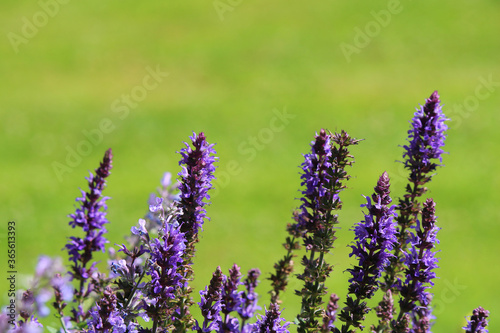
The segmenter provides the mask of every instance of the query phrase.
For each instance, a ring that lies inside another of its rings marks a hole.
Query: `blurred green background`
[[[500,1],[385,1],[355,2],[325,1],[311,2],[227,0],[185,2],[153,1],[49,1],[3,0],[0,4],[0,102],[1,146],[0,201],[2,244],[9,219],[17,222],[17,258],[19,286],[33,271],[38,254],[67,256],[61,251],[72,232],[67,215],[74,211],[74,202],[90,170],[94,170],[108,147],[114,148],[114,167],[105,193],[109,196],[109,240],[119,244],[146,211],[148,195],[156,189],[164,171],[179,172],[177,152],[192,131],[204,131],[219,153],[217,189],[207,213],[212,220],[205,224],[195,263],[195,297],[219,264],[225,272],[236,262],[245,270],[258,266],[263,272],[258,290],[262,306],[269,301],[267,280],[274,262],[283,255],[282,242],[293,209],[299,205],[299,166],[316,131],[324,127],[333,131],[344,129],[364,141],[352,150],[357,162],[349,171],[353,177],[342,197],[344,204],[336,248],[327,259],[336,266],[329,281],[329,290],[345,299],[350,261],[348,244],[353,240],[352,226],[362,218],[362,194],[369,195],[384,169],[391,175],[394,198],[403,193],[406,174],[399,162],[413,111],[436,89],[440,93],[444,111],[451,119],[443,166],[430,184],[428,195],[437,200],[441,260],[434,291],[437,318],[433,332],[459,332],[471,310],[480,305],[491,311],[490,331],[500,330],[499,251],[499,172],[500,38]],[[290,292],[284,296],[284,315],[291,321],[299,309],[299,299]],[[8,301],[4,273],[0,283],[3,305]],[[67,161],[70,149],[78,155]],[[301,286],[294,280],[290,290]]]

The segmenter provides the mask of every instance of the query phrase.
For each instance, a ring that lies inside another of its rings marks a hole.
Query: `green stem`
[[[153,323],[152,332],[152,333],[156,333],[158,322],[157,324],[157,319],[155,319]]]
[[[63,319],[63,318],[62,314],[59,318],[62,328],[63,329],[65,333],[68,333],[68,331]]]
[[[125,309],[127,309],[130,304],[132,299],[133,299],[133,296],[137,290],[140,283],[145,274],[146,270],[144,269],[142,274],[137,282],[134,287],[130,294],[126,304],[125,305]]]

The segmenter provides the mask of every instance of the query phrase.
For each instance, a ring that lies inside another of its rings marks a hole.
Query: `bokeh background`
[[[497,284],[500,271],[499,155],[500,55],[500,2],[492,0],[462,1],[373,1],[367,2],[325,1],[311,2],[228,0],[183,2],[157,1],[135,1],[3,0],[0,4],[0,136],[0,194],[2,266],[6,260],[6,221],[17,222],[17,255],[19,288],[32,272],[39,254],[67,257],[62,249],[73,230],[67,224],[89,170],[95,169],[107,148],[114,148],[114,168],[107,187],[110,246],[119,242],[146,212],[148,195],[156,189],[164,172],[179,173],[177,152],[193,131],[205,131],[208,141],[216,143],[219,158],[216,188],[195,261],[195,294],[208,283],[212,272],[219,264],[225,272],[236,262],[245,270],[257,266],[263,271],[259,291],[262,306],[269,302],[267,278],[275,261],[282,256],[285,227],[299,203],[299,166],[316,131],[325,128],[335,131],[343,129],[364,141],[352,150],[357,163],[349,170],[352,178],[342,196],[344,203],[336,248],[327,259],[336,266],[327,286],[345,300],[348,276],[345,270],[353,264],[347,247],[353,238],[352,226],[362,218],[362,194],[369,195],[383,170],[390,172],[394,198],[403,194],[406,174],[399,162],[413,112],[436,89],[440,93],[444,111],[450,119],[444,164],[430,184],[428,194],[436,200],[440,227],[440,267],[434,289],[437,318],[433,332],[459,332],[471,310],[480,305],[491,311],[490,331],[500,330],[500,292]],[[294,281],[284,299],[284,315],[292,321],[299,308],[299,299],[292,292],[301,285]],[[0,278],[2,304],[8,302],[6,277]]]

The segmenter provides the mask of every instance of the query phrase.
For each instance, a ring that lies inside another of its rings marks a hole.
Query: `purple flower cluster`
[[[241,306],[237,309],[238,313],[242,319],[242,326],[249,319],[253,317],[256,311],[260,309],[258,305],[258,296],[255,290],[258,284],[258,280],[257,280],[261,273],[259,269],[254,268],[249,270],[246,278],[243,283],[245,290],[241,296],[242,299]]]
[[[78,227],[82,229],[85,233],[84,238],[76,237],[70,237],[70,241],[66,246],[72,263],[72,270],[70,273],[73,278],[82,281],[86,281],[92,274],[95,270],[95,262],[88,268],[87,264],[92,258],[92,253],[99,251],[104,252],[107,241],[103,236],[107,231],[103,225],[109,222],[106,218],[106,212],[107,207],[105,203],[108,198],[101,195],[106,183],[105,180],[109,176],[112,165],[112,153],[110,148],[105,154],[103,160],[100,165],[95,171],[95,176],[91,172],[88,178],[89,191],[86,194],[82,189],[82,197],[75,199],[81,206],[76,209],[75,213],[70,215],[71,219],[70,224],[73,228]]]
[[[224,316],[222,326],[222,331],[228,331],[233,332],[237,331],[239,326],[239,322],[237,318],[230,318],[229,314],[234,311],[238,311],[242,304],[242,291],[239,291],[238,288],[241,284],[240,278],[241,276],[240,269],[235,263],[229,271],[229,276],[224,276],[222,290],[222,306],[221,311]]]
[[[173,202],[178,201],[178,183],[172,183],[172,176],[170,172],[165,172],[160,182],[161,186],[157,189],[157,193],[151,193],[148,201],[150,208],[146,214],[145,219],[149,222],[147,225],[147,229],[150,231],[154,231],[162,226],[162,218],[161,214],[166,210],[170,208]],[[159,209],[158,204],[161,200],[160,205],[162,209]]]
[[[487,318],[489,317],[489,311],[488,311],[481,307],[477,307],[479,308],[474,309],[472,315],[468,321],[467,320],[467,324],[463,329],[468,333],[487,333],[490,332],[486,329],[488,322]]]
[[[102,297],[90,311],[91,317],[88,322],[88,333],[123,333],[127,332],[132,333],[137,333],[136,324],[126,324],[122,314],[117,308],[117,298],[109,286],[104,292]]]
[[[297,223],[288,228],[292,236],[301,237],[309,255],[302,258],[304,273],[296,276],[305,283],[301,290],[296,290],[296,294],[302,297],[301,313],[296,317],[299,323],[298,332],[306,332],[313,331],[317,325],[323,318],[324,310],[321,306],[323,302],[322,297],[317,295],[325,295],[327,289],[325,283],[333,267],[325,261],[325,256],[332,248],[335,240],[336,226],[339,217],[333,212],[342,208],[338,193],[346,187],[342,183],[350,178],[345,171],[345,167],[352,165],[352,156],[349,152],[348,147],[356,144],[360,141],[352,138],[345,131],[331,135],[322,129],[311,144],[311,153],[304,155],[304,161],[301,166],[303,171],[301,178],[304,188],[300,212],[296,215]],[[272,301],[277,300],[275,296],[281,290],[281,286],[286,285],[286,274],[282,274],[284,269],[292,268],[290,250],[295,247],[294,241],[288,239],[284,248],[288,248],[288,253],[281,265],[275,267],[279,269],[273,279]]]
[[[423,106],[417,109],[412,120],[408,138],[409,144],[404,146],[404,165],[409,170],[410,174],[408,178],[409,184],[405,187],[406,191],[405,195],[399,199],[398,209],[399,213],[398,219],[398,244],[395,253],[394,265],[389,268],[385,277],[385,288],[391,288],[392,285],[396,284],[404,269],[403,264],[404,258],[404,254],[407,250],[410,228],[415,225],[419,214],[422,208],[419,199],[427,190],[426,184],[431,180],[433,173],[442,161],[443,148],[446,136],[445,133],[448,127],[444,122],[448,120],[443,113],[441,108],[438,92],[434,91]]]
[[[413,227],[414,231],[409,239],[410,245],[407,253],[405,253],[406,278],[400,287],[400,291],[401,297],[400,304],[402,312],[408,312],[412,314],[412,319],[419,317],[429,317],[430,313],[426,310],[429,306],[433,295],[426,291],[429,287],[434,285],[433,279],[436,277],[435,268],[438,268],[438,260],[435,256],[435,247],[439,242],[436,236],[439,229],[436,225],[435,208],[435,202],[431,199],[427,199],[424,205],[422,213],[422,221],[417,221],[417,225]]]
[[[182,167],[182,171],[178,174],[181,178],[179,187],[180,193],[180,206],[182,209],[182,216],[178,217],[181,225],[181,231],[185,233],[188,244],[198,241],[198,232],[201,228],[206,217],[206,211],[204,207],[207,203],[203,200],[210,200],[210,196],[207,192],[212,188],[211,181],[215,178],[213,175],[216,167],[212,164],[216,161],[216,157],[212,156],[217,152],[213,149],[214,144],[208,144],[206,140],[203,131],[197,135],[193,132],[192,140],[193,148],[187,143],[185,143],[186,147],[180,150],[182,158],[179,163]]]
[[[235,263],[229,271],[229,276],[224,275],[219,266],[214,273],[209,285],[202,291],[200,291],[201,301],[199,304],[204,320],[201,328],[197,322],[195,329],[199,332],[209,332],[214,330],[220,332],[231,332],[235,333],[244,332],[250,332],[252,328],[252,324],[246,324],[247,320],[252,317],[257,309],[257,296],[255,289],[258,283],[257,279],[260,274],[258,269],[250,269],[244,284],[240,280],[241,274],[238,266]],[[242,320],[241,324],[237,318],[230,315],[235,312],[238,313]],[[245,291],[238,291],[240,285],[245,285]]]
[[[325,313],[323,320],[323,324],[322,328],[323,332],[328,332],[335,328],[334,323],[336,319],[337,315],[339,297],[335,294],[331,294],[330,299],[328,303],[326,308]]]
[[[390,264],[389,260],[393,255],[391,252],[396,242],[396,214],[394,210],[395,206],[388,206],[392,201],[390,194],[390,187],[388,173],[384,172],[379,179],[375,188],[375,193],[371,197],[366,197],[367,203],[360,206],[368,208],[368,214],[365,215],[364,221],[359,222],[354,229],[356,242],[355,245],[351,245],[352,251],[350,256],[356,256],[359,261],[359,265],[347,270],[353,275],[350,280],[349,293],[355,294],[360,299],[371,298],[378,287],[378,280],[384,269]]]
[[[350,283],[348,293],[354,295],[354,299],[348,294],[345,307],[340,314],[340,319],[345,322],[342,328],[342,332],[348,332],[349,327],[362,328],[362,322],[370,309],[362,300],[371,298],[379,287],[379,279],[383,271],[390,263],[389,259],[395,256],[391,253],[397,241],[394,206],[389,206],[392,201],[390,194],[390,186],[388,174],[384,172],[379,179],[371,197],[366,197],[367,203],[360,206],[369,209],[362,222],[357,223],[354,229],[355,235],[355,244],[351,245],[352,251],[350,255],[358,257],[358,265],[348,270],[352,276],[349,280]]]
[[[35,271],[35,278],[32,286],[30,289],[34,295],[34,305],[40,317],[45,317],[49,315],[50,310],[46,303],[52,298],[54,292],[60,301],[60,306],[65,307],[65,303],[73,299],[73,288],[70,284],[69,277],[60,275],[64,272],[64,267],[61,258],[53,258],[46,256],[40,256]]]
[[[332,166],[331,159],[332,155],[331,150],[331,141],[330,137],[323,128],[311,144],[311,153],[304,155],[304,161],[301,166],[303,171],[301,178],[302,180],[301,186],[306,187],[302,192],[302,203],[296,227],[298,233],[303,237],[316,231],[322,228],[328,213],[328,207],[324,207],[326,202],[329,206],[335,199],[337,194],[331,191],[331,186],[330,181],[332,177],[329,171]],[[314,245],[312,239],[309,237],[305,237],[305,245],[311,249]]]
[[[27,290],[22,293],[22,297],[18,303],[18,309],[15,308],[13,309],[18,311],[19,317],[17,321],[13,319],[13,315],[9,315],[9,317],[0,316],[0,327],[7,326],[5,330],[0,332],[19,333],[41,333],[43,327],[35,315],[35,310],[34,304],[36,301],[35,296],[31,290]],[[9,324],[11,325],[11,330],[8,329]],[[7,320],[7,325],[3,321]]]
[[[202,326],[196,323],[195,330],[200,333],[203,332],[211,332],[219,329],[222,318],[220,313],[222,308],[222,289],[224,277],[220,268],[219,266],[213,274],[213,275],[209,285],[204,290],[200,291],[201,301],[198,303],[201,310],[201,313],[204,319]]]
[[[288,327],[291,325],[283,318],[281,318],[281,313],[279,310],[279,305],[273,302],[270,306],[269,310],[266,310],[265,315],[260,317],[258,321],[254,324],[253,324],[250,333],[289,333]]]
[[[444,132],[449,128],[444,122],[447,120],[441,109],[439,96],[437,91],[434,91],[426,101],[425,105],[420,107],[415,113],[411,123],[413,127],[408,131],[409,137],[409,145],[404,146],[405,152],[403,157],[406,157],[405,166],[411,170],[410,180],[417,180],[424,174],[434,171],[438,165],[433,160],[437,159],[442,163],[442,158],[444,142],[446,137]]]
[[[171,308],[170,304],[176,296],[176,291],[184,286],[185,278],[181,272],[184,250],[186,249],[184,233],[180,232],[178,225],[174,223],[169,224],[165,223],[163,229],[163,235],[159,238],[155,238],[150,245],[150,258],[147,273],[151,278],[151,286],[148,295],[148,301],[144,300],[144,307],[149,317],[157,321],[162,320],[171,315]]]

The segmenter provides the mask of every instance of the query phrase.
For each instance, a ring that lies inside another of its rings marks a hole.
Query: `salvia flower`
[[[107,287],[103,293],[103,296],[90,311],[90,318],[88,322],[89,333],[137,333],[138,324],[125,320],[127,319],[125,314],[117,308],[117,298],[111,288]]]
[[[48,256],[40,256],[35,270],[35,274],[29,290],[33,293],[33,308],[40,317],[47,317],[51,311],[47,305],[54,295],[54,290],[58,290],[62,299],[67,302],[73,298],[73,288],[70,282],[69,276],[61,276],[61,273],[66,271],[61,258],[52,258]]]
[[[303,195],[301,199],[302,203],[296,226],[296,230],[304,236],[308,233],[313,233],[317,230],[323,228],[323,224],[329,211],[325,204],[330,205],[335,199],[336,193],[331,191],[331,187],[329,183],[331,179],[331,175],[329,171],[331,167],[331,148],[330,137],[323,128],[311,144],[311,153],[304,155],[304,161],[301,165],[303,172],[301,177],[302,181],[301,185],[304,186]],[[306,246],[312,247],[314,242],[310,239],[305,239]]]
[[[198,333],[216,331],[220,328],[220,324],[222,319],[221,315],[222,305],[222,293],[224,276],[219,266],[213,274],[213,275],[209,285],[204,290],[200,291],[201,300],[198,304],[201,310],[201,313],[204,319],[202,326],[199,326],[198,322],[196,322],[195,329]]]
[[[339,297],[335,294],[331,294],[330,299],[327,305],[323,320],[322,332],[327,332],[331,331],[335,327],[334,324],[337,314]]]
[[[302,290],[296,290],[296,294],[302,297],[301,313],[297,316],[298,324],[298,332],[309,332],[316,329],[319,321],[323,318],[324,309],[321,307],[326,290],[325,283],[333,267],[325,261],[325,256],[333,247],[338,219],[334,211],[341,209],[341,202],[339,198],[339,192],[345,188],[344,182],[350,178],[344,167],[352,165],[352,156],[349,152],[348,147],[356,144],[360,141],[352,138],[345,131],[331,135],[322,129],[311,144],[311,153],[304,156],[302,184],[305,188],[303,192],[302,204],[295,227],[290,228],[292,236],[302,237],[309,255],[304,255],[301,262],[304,267],[304,273],[296,276],[304,282]],[[293,246],[293,242],[289,242],[288,246]]]
[[[434,91],[423,106],[417,109],[411,122],[411,128],[408,132],[409,136],[409,144],[404,146],[405,152],[403,156],[405,158],[405,167],[411,170],[410,180],[420,180],[422,174],[426,174],[435,170],[438,165],[435,160],[442,162],[442,158],[444,142],[446,137],[445,132],[448,128],[445,122],[447,119],[441,109],[439,96],[437,91]]]
[[[7,331],[9,333],[42,333],[43,331],[43,325],[39,322],[37,318],[33,316],[32,316],[25,321],[14,322],[14,327]]]
[[[75,213],[70,215],[71,219],[70,224],[73,228],[77,227],[82,229],[85,233],[84,237],[70,237],[70,242],[66,245],[72,264],[72,271],[69,272],[73,279],[80,280],[80,288],[78,291],[78,296],[83,298],[84,290],[84,282],[90,278],[95,270],[95,261],[89,268],[87,265],[92,259],[93,253],[99,251],[104,252],[107,241],[103,236],[107,231],[104,226],[108,221],[106,218],[106,211],[107,207],[105,203],[108,198],[101,195],[106,183],[105,179],[109,176],[112,165],[112,153],[110,148],[105,154],[103,160],[95,171],[95,176],[91,173],[88,179],[89,190],[86,194],[82,189],[82,197],[75,199],[81,205],[76,209]]]
[[[104,332],[108,333],[113,331],[113,320],[116,325],[116,321],[111,318],[116,317],[117,297],[108,286],[104,292],[102,297],[97,303],[90,311],[90,318],[88,322],[89,329],[94,332]],[[118,327],[123,325],[122,322]]]
[[[488,330],[486,328],[488,324],[489,311],[488,311],[481,307],[477,307],[479,308],[474,309],[472,315],[468,321],[467,320],[467,324],[463,329],[468,333],[488,333]]]
[[[396,242],[396,214],[394,210],[395,206],[390,206],[391,203],[389,178],[387,172],[384,172],[379,179],[375,188],[375,193],[371,197],[366,197],[367,203],[360,206],[369,209],[363,220],[356,225],[354,229],[355,235],[355,244],[351,245],[352,251],[350,256],[356,256],[359,261],[358,265],[353,268],[347,270],[353,275],[350,279],[349,293],[355,294],[359,299],[370,298],[378,288],[378,280],[384,269],[389,263],[389,259],[393,256],[391,252]]]
[[[158,204],[158,199],[163,199],[161,203],[166,211],[171,204],[179,199],[178,194],[178,184],[172,184],[172,176],[170,172],[165,172],[161,180],[161,185],[158,189],[159,198],[157,196],[155,193],[151,193],[149,200],[150,207]],[[155,222],[156,226],[161,226],[162,223],[158,209],[150,210],[145,217],[151,222]]]
[[[391,289],[388,289],[385,293],[383,297],[382,301],[380,301],[378,306],[375,308],[376,314],[379,319],[378,327],[372,324],[371,331],[376,332],[388,332],[395,312],[394,309],[394,303]]]
[[[362,222],[357,223],[354,229],[355,235],[355,244],[351,245],[352,251],[350,255],[358,257],[358,265],[348,270],[352,276],[349,280],[350,283],[348,293],[354,296],[347,295],[346,307],[340,312],[340,319],[345,322],[343,326],[343,332],[347,332],[350,326],[363,328],[361,323],[370,309],[362,300],[371,298],[379,286],[379,279],[383,271],[389,264],[389,259],[393,256],[391,252],[396,242],[396,226],[394,206],[389,206],[392,201],[390,194],[390,186],[388,174],[384,172],[379,179],[371,197],[366,197],[367,203],[360,206],[369,209]]]
[[[156,238],[151,242],[150,257],[147,274],[151,276],[151,287],[148,296],[150,303],[145,304],[146,311],[150,317],[156,320],[162,319],[166,316],[171,315],[169,303],[174,299],[178,288],[182,288],[185,282],[184,277],[181,272],[181,268],[183,261],[182,257],[186,248],[186,243],[184,235],[176,224],[164,224],[163,234],[160,238]]]
[[[202,131],[198,136],[195,132],[191,138],[193,148],[187,143],[185,143],[186,147],[180,150],[182,158],[179,163],[182,167],[182,171],[178,174],[181,178],[179,187],[180,193],[180,202],[179,204],[182,209],[182,216],[178,217],[181,225],[181,231],[185,233],[188,244],[198,241],[198,232],[201,228],[206,218],[206,212],[205,207],[207,203],[205,200],[211,200],[208,192],[212,187],[211,181],[215,178],[213,174],[215,170],[214,162],[217,160],[213,155],[217,152],[213,149],[214,144],[208,144]]]
[[[258,284],[258,280],[257,280],[261,273],[259,269],[255,268],[249,270],[246,278],[244,282],[245,290],[242,295],[242,300],[240,308],[239,307],[238,312],[243,321],[243,323],[254,316],[255,311],[259,310],[261,308],[257,305],[258,299],[258,295],[255,291]]]
[[[280,317],[281,313],[279,309],[279,305],[275,303],[272,303],[268,310],[266,309],[265,315],[260,317],[258,321],[252,326],[251,333],[289,333],[288,327],[290,326],[290,323],[285,320],[286,319]]]
[[[384,290],[393,287],[401,277],[404,268],[402,264],[404,260],[404,254],[407,250],[410,228],[415,225],[421,210],[421,203],[419,199],[427,190],[425,184],[429,182],[438,166],[441,166],[443,152],[443,147],[445,143],[447,126],[444,122],[448,120],[442,112],[438,92],[434,91],[426,101],[424,105],[419,107],[414,114],[408,134],[408,144],[404,145],[403,162],[409,173],[408,182],[405,195],[399,199],[398,210],[398,244],[394,252],[393,264],[388,268],[384,277]],[[397,288],[392,290],[397,294]]]
[[[430,329],[433,323],[432,320],[436,318],[432,314],[432,309],[429,305],[428,307],[422,306],[417,309],[416,312],[417,316],[412,316],[413,326],[411,332],[414,333],[426,333],[430,332]],[[428,303],[430,303],[433,298],[429,294]]]
[[[11,321],[14,319],[10,319],[10,318],[6,313],[0,312],[0,333],[7,333],[11,325],[9,321]]]
[[[238,320],[229,316],[230,312],[236,311],[240,308],[243,300],[242,297],[242,292],[237,289],[241,285],[240,278],[241,276],[240,269],[235,263],[229,271],[229,276],[224,276],[223,282],[222,295],[222,306],[221,311],[224,315],[223,322],[223,330],[227,332],[234,332],[234,330],[227,327],[228,326],[235,327],[237,328],[239,324]]]
[[[422,215],[422,222],[417,221],[417,225],[413,227],[414,231],[411,235],[408,252],[405,254],[406,278],[400,289],[401,296],[400,305],[402,312],[410,312],[413,318],[417,318],[419,310],[429,307],[432,296],[427,290],[434,284],[433,280],[436,276],[435,270],[438,261],[433,250],[439,242],[436,236],[439,229],[436,225],[435,208],[435,204],[433,200],[429,198],[424,204]]]

